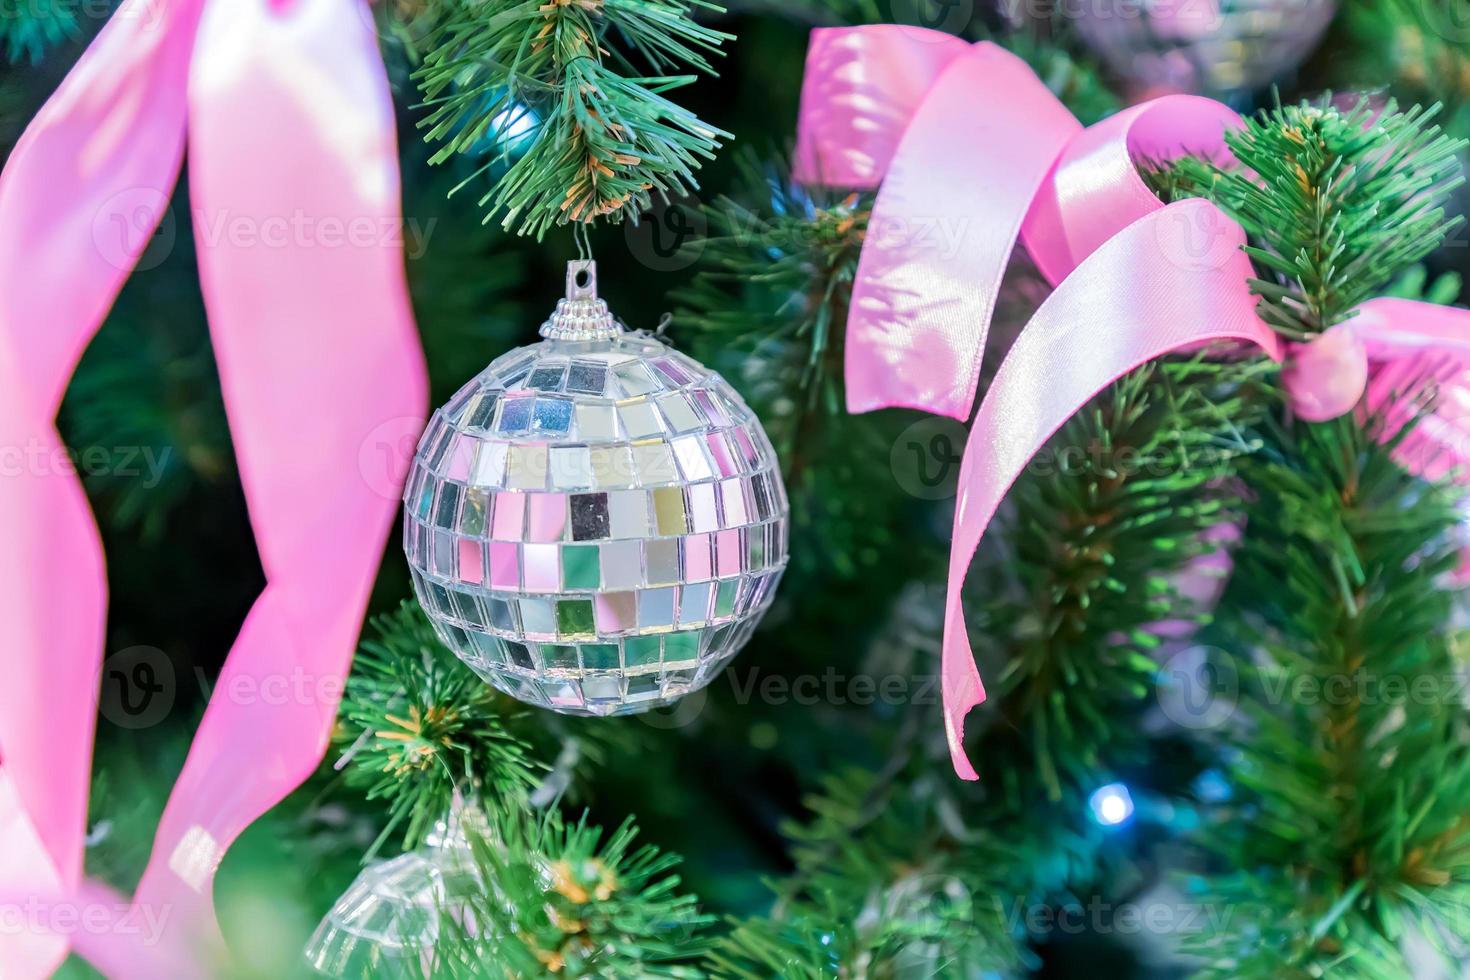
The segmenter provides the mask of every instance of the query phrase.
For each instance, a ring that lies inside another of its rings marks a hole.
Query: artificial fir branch
[[[1282,106],[1251,120],[1225,137],[1235,160],[1226,162],[1189,157],[1168,168],[1178,172],[1153,179],[1154,186],[1175,196],[1208,196],[1246,229],[1260,277],[1252,281],[1262,317],[1289,340],[1308,340],[1350,316],[1361,303],[1377,295],[1400,271],[1437,247],[1461,219],[1446,219],[1442,202],[1463,181],[1457,156],[1466,144],[1446,137],[1431,121],[1437,110],[1378,108],[1364,100],[1346,111],[1326,101]]]
[[[677,328],[689,331],[692,351],[731,378],[760,415],[777,449],[792,498],[793,532],[802,542],[793,550],[788,582],[836,575],[868,590],[879,603],[894,598],[884,579],[910,569],[919,576],[938,567],[938,557],[901,544],[916,532],[907,519],[917,519],[915,500],[894,479],[884,461],[910,418],[899,415],[857,418],[847,415],[842,384],[844,330],[853,283],[871,209],[872,195],[806,189],[792,182],[786,160],[763,164],[748,154],[741,158],[741,190],[705,208],[710,235],[688,245],[700,260],[690,285],[674,292]],[[867,607],[869,599],[852,596],[846,602]]]
[[[730,36],[697,24],[693,11],[720,9],[705,0],[447,0],[417,76],[431,112],[421,123],[429,139],[445,141],[433,162],[464,152],[486,158],[480,173],[509,160],[514,141],[507,134],[531,128],[530,145],[481,200],[492,216],[503,211],[503,225],[539,237],[554,224],[637,217],[657,195],[679,194],[696,188],[694,173],[727,136],[664,97],[665,93],[693,82],[695,76],[666,74],[681,63],[704,73],[712,70],[707,58]],[[636,76],[633,56],[660,74]]]
[[[812,820],[786,825],[802,890],[783,899],[783,903],[809,902],[819,906],[842,900],[860,948],[870,957],[908,966],[898,973],[918,971],[927,976],[970,976],[978,969],[996,971],[1014,967],[1018,962],[1017,943],[1000,896],[1030,876],[1007,878],[1015,866],[1000,838],[952,819],[957,812],[974,813],[977,799],[956,800],[939,783],[933,767],[936,758],[922,750],[932,736],[932,716],[916,712],[909,716],[920,739],[911,758],[895,757],[904,765],[874,774],[854,770],[823,778],[819,792],[806,797]]]
[[[985,760],[988,792],[959,801],[932,788],[932,771],[943,751],[855,794],[835,780],[810,801],[817,819],[787,828],[796,843],[798,873],[775,886],[781,899],[768,916],[744,919],[711,957],[715,974],[726,976],[902,975],[901,965],[940,950],[945,969],[963,970],[1014,962],[1017,940],[993,907],[982,903],[966,912],[964,925],[926,920],[927,935],[905,932],[905,920],[874,911],[922,883],[933,909],[947,904],[941,889],[959,881],[965,896],[1001,895],[1040,903],[1053,888],[1091,881],[1099,839],[1082,814],[1100,775],[1142,758],[1147,738],[1139,728],[1158,666],[1148,653],[1159,643],[1149,627],[1164,619],[1199,620],[1202,611],[1184,608],[1169,578],[1206,548],[1202,535],[1237,518],[1221,486],[1238,456],[1254,447],[1244,431],[1258,409],[1249,392],[1268,370],[1258,363],[1194,357],[1145,368],[1114,386],[1055,437],[1046,457],[1061,464],[1027,473],[1013,494],[1010,533],[1025,559],[993,562],[968,593],[977,624],[970,631],[998,684],[1002,715],[974,750]],[[872,463],[892,450],[897,430],[865,451],[868,460],[843,481],[824,483],[838,459],[824,433],[847,432],[844,445],[859,445],[858,433],[883,433],[886,417],[846,417],[839,384],[841,332],[866,219],[867,198],[813,195],[790,187],[780,171],[752,169],[755,204],[720,203],[708,217],[718,237],[702,244],[704,270],[680,297],[705,336],[736,344],[756,369],[736,374],[756,404],[785,409],[791,425],[776,429],[798,461],[793,499],[842,502],[864,500],[894,489],[891,471]],[[936,856],[964,880],[932,873]],[[972,829],[958,832],[952,815],[964,811]],[[824,492],[801,495],[804,481]]]
[[[346,765],[349,781],[366,787],[368,798],[388,800],[389,820],[372,851],[401,826],[406,847],[416,847],[432,824],[446,813],[457,793],[490,801],[504,794],[519,799],[535,785],[538,766],[527,743],[506,729],[506,701],[443,648],[419,609],[406,603],[398,612],[374,621],[375,638],[363,642],[347,686],[336,738],[346,748],[341,765]]]
[[[1452,530],[1459,524],[1456,490],[1426,483],[1403,470],[1372,428],[1346,417],[1323,425],[1270,426],[1268,451],[1250,462],[1246,472],[1259,499],[1249,510],[1250,528],[1225,606],[1234,613],[1222,623],[1222,641],[1241,653],[1244,718],[1225,732],[1238,794],[1203,843],[1233,871],[1205,879],[1210,901],[1232,911],[1221,929],[1198,936],[1193,951],[1208,958],[1207,975],[1223,977],[1317,976],[1330,967],[1334,976],[1371,978],[1408,975],[1400,943],[1407,930],[1464,943],[1470,882],[1470,751],[1448,630],[1455,598],[1439,581],[1456,563]]]
[[[772,976],[821,978],[846,976],[959,978],[1014,967],[1019,960],[1002,893],[1017,883],[1002,876],[1014,868],[997,842],[980,833],[963,840],[943,817],[942,793],[921,773],[923,767],[907,766],[880,775],[854,770],[823,779],[820,792],[806,798],[812,820],[788,826],[798,872],[781,886],[781,899],[768,916],[739,921],[719,942],[709,957],[713,976],[743,980]]]
[[[137,316],[131,297],[125,296],[81,361],[64,402],[60,423],[77,453],[87,488],[111,530],[137,530],[145,540],[158,541],[189,497],[204,488],[217,488],[236,476],[232,447],[206,326],[202,320],[184,316],[166,321]],[[103,450],[108,466],[84,465],[94,446]]]
[[[1265,447],[1241,467],[1253,497],[1246,510],[1246,533],[1222,610],[1219,640],[1235,654],[1245,681],[1240,719],[1221,734],[1238,794],[1229,811],[1211,824],[1203,843],[1233,869],[1204,879],[1211,904],[1230,913],[1192,943],[1211,977],[1391,977],[1408,973],[1401,945],[1406,930],[1462,941],[1470,863],[1470,752],[1447,631],[1455,598],[1442,581],[1454,563],[1459,491],[1409,474],[1392,456],[1407,429],[1388,439],[1378,419],[1350,414],[1321,425],[1289,420],[1260,426]],[[1440,204],[1457,179],[1449,176],[1455,144],[1426,123],[1427,113],[1303,104],[1263,115],[1230,141],[1240,166],[1185,160],[1173,189],[1208,196],[1245,225],[1262,278],[1255,283],[1264,317],[1289,337],[1306,338],[1351,316],[1356,305],[1390,284],[1416,289],[1411,264],[1440,243],[1448,228]],[[1433,410],[1434,391],[1426,386],[1397,393],[1423,414]]]
[[[510,807],[493,814],[488,834],[470,836],[474,874],[485,886],[472,892],[463,903],[445,907],[428,971],[433,978],[495,978],[501,980],[538,976],[632,980],[702,976],[694,965],[708,944],[702,933],[712,919],[699,911],[695,897],[679,892],[678,859],[649,845],[636,845],[637,830],[630,818],[609,836],[583,818],[570,824],[554,810],[541,815]]]
[[[1414,265],[1398,276],[1384,291],[1383,295],[1398,298],[1410,299],[1442,305],[1451,305],[1459,296],[1464,283],[1458,273],[1448,272],[1431,279],[1428,270],[1422,265]]]

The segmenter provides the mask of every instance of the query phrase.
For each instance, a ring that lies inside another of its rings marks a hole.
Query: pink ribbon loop
[[[1067,143],[1032,204],[1022,231],[1028,254],[1054,286],[1111,237],[1140,217],[1156,212],[1164,206],[1138,173],[1137,161],[1168,161],[1189,153],[1228,160],[1225,133],[1243,122],[1230,108],[1207,98],[1175,94],[1130,107],[1080,132]],[[1186,246],[1199,255],[1226,247],[1234,236],[1212,218],[1210,227],[1199,226],[1199,235]]]
[[[127,0],[29,128],[0,176],[0,444],[61,447],[51,423],[73,366],[166,209],[187,134],[201,275],[224,394],[267,585],[231,651],[163,817],[133,908],[168,911],[162,942],[146,949],[120,930],[0,937],[7,976],[45,977],[72,946],[114,977],[213,976],[225,965],[211,894],[218,863],[239,833],[305,779],[322,756],[413,444],[426,416],[426,378],[405,288],[393,106],[373,31],[359,0]],[[0,483],[0,648],[11,654],[0,703],[0,827],[18,830],[1,838],[0,888],[78,904],[107,893],[80,875],[106,595],[100,540],[75,476],[29,474]]]
[[[990,43],[981,43],[949,62],[919,105],[896,149],[874,206],[853,289],[845,369],[849,411],[860,412],[895,406],[914,407],[964,420],[972,409],[986,335],[1000,283],[1029,205],[1049,167],[1080,127],[1021,59]],[[1006,91],[1007,98],[976,101],[975,92]]]
[[[913,115],[945,67],[971,50],[969,43],[943,32],[893,25],[879,25],[861,29],[815,29],[811,33],[801,99],[800,124],[792,174],[800,182],[869,190],[877,188],[887,173],[898,142]]]
[[[64,458],[54,419],[70,375],[160,218],[182,160],[185,126],[184,83],[200,2],[177,2],[158,9],[148,0],[127,0],[25,131],[0,175],[0,446],[26,449],[32,459]],[[6,679],[0,690],[0,815],[0,882],[4,894],[53,904],[70,900],[81,880],[98,681],[106,617],[106,579],[100,538],[79,479],[64,467],[0,478],[0,650],[5,655]],[[9,977],[48,976],[67,955],[67,937],[29,930],[0,932],[0,957]]]
[[[961,600],[964,579],[979,543],[1005,494],[1039,450],[1067,420],[1116,379],[1165,354],[1217,341],[1252,343],[1274,357],[1279,356],[1277,337],[1255,314],[1255,299],[1242,285],[1250,273],[1249,259],[1238,247],[1246,240],[1236,224],[1230,250],[1221,252],[1222,262],[1203,265],[1183,262],[1201,228],[1215,228],[1224,218],[1212,204],[1197,200],[1180,202],[1141,218],[1101,245],[1046,299],[1008,353],[977,413],[962,463],[950,563],[941,671],[946,729],[955,771],[964,779],[978,778],[963,749],[963,719],[985,696],[969,644]]]

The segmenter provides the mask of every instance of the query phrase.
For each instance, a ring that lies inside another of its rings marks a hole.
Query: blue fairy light
[[[1096,790],[1089,799],[1089,805],[1096,822],[1105,827],[1115,827],[1127,823],[1134,814],[1134,803],[1128,788],[1123,783],[1111,783]]]

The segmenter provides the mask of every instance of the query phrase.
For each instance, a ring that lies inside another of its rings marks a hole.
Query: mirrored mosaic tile
[[[574,403],[567,399],[538,397],[534,403],[532,418],[532,431],[550,436],[566,435],[571,427]]]
[[[571,499],[572,539],[578,541],[591,541],[609,537],[610,523],[608,494],[604,493],[576,494]]]
[[[664,486],[679,483],[679,475],[675,466],[673,453],[669,444],[661,440],[654,440],[646,443],[636,443],[630,446],[634,462],[634,471],[638,478],[639,486]]]
[[[608,404],[577,404],[575,410],[577,431],[582,440],[591,443],[611,442],[619,437],[619,433],[615,406]]]
[[[530,428],[534,399],[522,397],[504,400],[499,403],[495,426],[496,431],[503,436],[512,435],[525,432]]]
[[[508,450],[506,486],[513,489],[541,489],[547,485],[548,451],[546,445],[511,445]]]
[[[607,366],[595,362],[572,361],[565,389],[571,393],[602,396],[606,385]]]
[[[592,464],[591,452],[587,447],[579,446],[564,447],[554,446],[549,449],[549,462],[551,486],[556,489],[573,490],[590,488],[596,485]]]
[[[624,429],[632,439],[644,439],[662,435],[664,431],[662,419],[653,403],[646,401],[637,401],[618,406],[618,415]]]
[[[610,536],[616,539],[641,538],[650,533],[651,524],[650,513],[650,497],[646,491],[636,490],[610,492],[608,496],[610,519]]]
[[[588,449],[590,467],[593,486],[604,489],[634,486],[634,468],[631,447],[624,445],[615,446],[595,446]]]
[[[473,485],[481,487],[495,487],[503,485],[507,463],[508,447],[504,442],[485,441],[480,443],[476,452],[470,481]]]
[[[631,398],[658,390],[660,386],[644,362],[637,360],[630,360],[617,365],[612,369],[622,398]]]
[[[659,398],[657,403],[661,413],[674,433],[689,433],[704,429],[706,424],[687,395],[681,394],[673,394]]]
[[[644,576],[642,566],[642,544],[639,540],[611,541],[600,546],[601,560],[601,573],[604,586],[609,589],[620,589],[635,588],[644,584]]]
[[[561,390],[568,369],[565,364],[551,363],[544,363],[533,368],[526,382],[527,388],[539,391],[551,392]]]

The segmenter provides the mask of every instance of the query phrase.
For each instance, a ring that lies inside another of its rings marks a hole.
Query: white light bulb
[[[1090,807],[1096,820],[1103,826],[1118,826],[1126,822],[1132,817],[1134,810],[1134,803],[1126,786],[1121,783],[1112,783],[1100,788],[1093,793],[1089,801]]]
[[[489,132],[494,133],[498,142],[515,145],[533,134],[539,124],[539,120],[535,112],[528,107],[516,102],[493,116]]]

